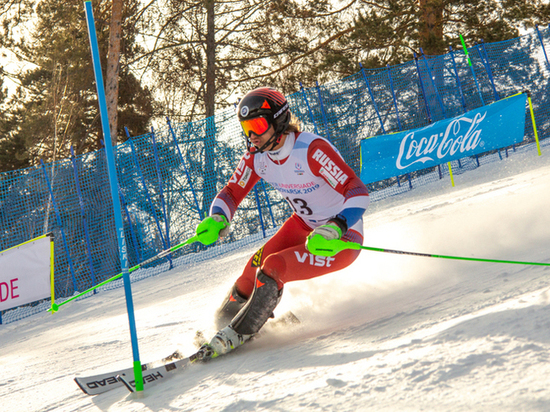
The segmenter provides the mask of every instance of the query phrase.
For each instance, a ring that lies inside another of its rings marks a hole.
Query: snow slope
[[[267,325],[262,336],[238,352],[205,365],[194,365],[157,386],[152,386],[139,398],[122,388],[94,397],[85,396],[73,382],[73,376],[131,366],[132,357],[123,289],[108,291],[65,306],[55,315],[45,313],[0,327],[0,403],[2,411],[460,411],[550,411],[550,267],[473,262],[406,256],[365,251],[350,268],[321,278],[287,285],[277,314],[291,309],[302,321],[299,326],[283,329]],[[530,151],[455,177],[456,188],[452,188],[448,179],[413,190],[407,194],[372,203],[365,216],[365,245],[435,254],[550,263],[550,156]],[[212,313],[250,255],[262,244],[257,243],[219,258],[179,268],[132,284],[142,362],[168,355],[177,347],[191,354],[193,335],[198,328],[209,335]]]

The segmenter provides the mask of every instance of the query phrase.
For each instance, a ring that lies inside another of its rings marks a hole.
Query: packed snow
[[[141,397],[120,388],[92,397],[84,394],[73,381],[74,376],[105,372],[133,365],[124,289],[115,289],[63,306],[57,314],[43,313],[0,327],[0,404],[3,411],[377,411],[550,411],[550,267],[451,260],[363,251],[357,261],[345,270],[316,279],[287,284],[277,315],[292,311],[301,321],[300,325],[284,327],[267,324],[260,337],[231,354],[206,364],[194,364],[160,384],[147,386]],[[365,214],[365,246],[443,255],[550,263],[550,156],[544,148],[542,157],[532,150],[454,177],[455,188],[448,178],[372,204]],[[162,358],[177,348],[190,355],[195,350],[193,339],[197,329],[212,336],[212,314],[248,259],[262,245],[261,241],[214,259],[186,265],[132,284],[141,361],[145,362]]]

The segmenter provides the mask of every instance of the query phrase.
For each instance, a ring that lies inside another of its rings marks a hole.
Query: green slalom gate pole
[[[540,145],[536,124],[533,107],[531,98],[531,94],[530,91],[526,91],[528,98],[528,100],[533,128],[533,129],[536,142],[538,154],[540,156],[542,155]]]
[[[326,240],[320,235],[316,235],[307,240],[307,248],[312,254],[317,255],[331,257],[344,250],[350,249],[353,250],[366,250],[370,251],[414,256],[447,259],[467,261],[514,264],[525,265],[550,266],[550,263],[531,262],[504,260],[477,258],[462,257],[456,256],[440,255],[405,251],[363,246],[358,243],[351,242],[347,242],[340,240]]]
[[[461,34],[459,34],[460,40],[463,47],[464,52],[468,62],[469,66],[472,66],[471,59],[470,61],[469,53],[466,46],[465,42]]]
[[[474,68],[470,59],[468,50],[467,49],[466,44],[461,34],[459,34],[460,40],[466,57],[473,77],[475,81],[476,86],[482,105],[485,105],[483,97],[477,79]]]
[[[136,265],[129,269],[129,273],[130,273],[156,260],[164,257],[170,254],[186,245],[196,242],[198,239],[196,235],[186,241],[172,247],[172,248],[165,250],[154,256]],[[51,308],[48,309],[48,311],[54,312],[58,311],[60,307],[85,295],[88,293],[92,292],[96,289],[122,277],[124,273],[120,273],[116,275],[66,300],[58,304],[53,304]]]

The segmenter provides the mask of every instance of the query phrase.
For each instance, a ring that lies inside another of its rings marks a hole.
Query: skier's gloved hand
[[[311,254],[324,256],[333,256],[341,250],[340,240],[343,234],[347,232],[347,222],[343,216],[337,215],[329,220],[326,224],[315,228],[309,235],[306,242],[306,247]]]
[[[196,231],[196,235],[198,239],[201,243],[205,245],[209,245],[214,243],[220,238],[222,238],[228,234],[230,225],[225,216],[221,214],[214,214],[207,217],[197,226]]]
[[[348,229],[347,220],[343,215],[339,214],[331,218],[327,222],[327,224],[318,227],[313,230],[308,237],[308,240],[318,234],[328,241],[336,239],[340,239],[346,233]]]
[[[342,230],[335,224],[329,224],[323,225],[318,227],[312,231],[308,237],[309,238],[314,237],[312,236],[318,235],[322,236],[325,240],[329,240],[340,239],[342,236]]]
[[[309,235],[306,241],[306,247],[310,253],[316,255],[329,256],[333,256],[340,251],[339,250],[337,243],[341,242],[340,239],[342,235],[341,229],[335,224],[328,224],[315,228]]]

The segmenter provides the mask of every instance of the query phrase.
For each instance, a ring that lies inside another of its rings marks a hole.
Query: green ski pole
[[[129,273],[130,273],[156,260],[164,257],[186,245],[196,242],[198,239],[197,235],[193,237],[184,242],[174,246],[172,248],[165,250],[154,256],[129,269]],[[54,303],[52,305],[48,310],[49,311],[54,312],[58,311],[60,307],[96,289],[109,283],[122,277],[123,273],[119,273],[119,274],[112,277],[70,298],[58,304]]]
[[[311,253],[315,255],[331,257],[344,250],[350,249],[353,250],[366,250],[370,251],[406,255],[424,257],[448,259],[468,261],[498,263],[527,265],[546,266],[550,266],[550,263],[531,262],[504,260],[477,258],[462,257],[456,256],[440,255],[405,251],[379,248],[363,246],[358,243],[351,242],[347,242],[340,240],[327,240],[320,235],[315,235],[307,240],[306,246]]]

